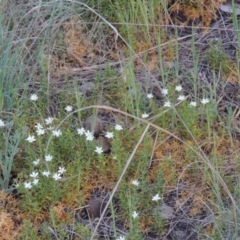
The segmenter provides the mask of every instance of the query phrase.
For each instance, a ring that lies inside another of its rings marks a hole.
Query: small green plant
[[[223,51],[222,46],[220,41],[216,42],[218,43],[216,44],[212,41],[210,44],[210,48],[207,54],[207,58],[206,58],[208,63],[213,70],[217,72],[221,71],[222,73],[227,75],[230,71],[231,70],[230,65],[231,67],[231,62],[230,60]]]
[[[0,165],[1,169],[0,182],[0,189],[2,189],[8,192],[15,187],[9,185],[11,178],[11,174],[13,169],[14,159],[17,154],[19,151],[18,145],[19,147],[20,142],[25,135],[27,130],[26,127],[23,127],[21,132],[17,130],[14,130],[13,123],[13,121],[12,121],[5,123],[0,118],[0,126],[2,133],[0,140],[0,143],[3,148],[1,152],[0,150]]]
[[[23,224],[23,226],[20,236],[20,238],[18,239],[25,240],[39,239],[38,236],[37,231],[35,227],[29,219],[26,219]]]

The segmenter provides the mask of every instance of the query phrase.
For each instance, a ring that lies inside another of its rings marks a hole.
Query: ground
[[[147,6],[145,1],[125,2],[119,3],[106,1],[79,3],[73,1],[57,2],[26,1],[1,2],[2,22],[2,66],[0,128],[2,132],[0,159],[1,166],[0,225],[1,239],[174,239],[182,240],[209,239],[237,239],[239,220],[239,132],[240,94],[238,57],[239,51],[238,16],[220,11],[219,7],[226,1],[169,1],[165,5],[153,0]],[[120,10],[126,7],[126,15]],[[47,160],[46,156],[52,156],[53,160]]]

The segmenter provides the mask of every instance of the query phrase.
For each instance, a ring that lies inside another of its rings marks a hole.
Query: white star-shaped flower
[[[52,132],[53,136],[58,137],[62,135],[62,134],[61,130],[53,130]]]
[[[91,141],[95,138],[94,137],[93,133],[88,130],[88,131],[85,132],[86,139],[87,141]]]
[[[95,150],[96,153],[101,154],[103,153],[103,151],[102,147],[98,147],[98,145]]]
[[[67,170],[63,167],[59,167],[58,169],[58,173],[62,174]]]
[[[36,129],[43,129],[43,125],[39,123],[38,122],[35,126]]]
[[[38,172],[32,172],[30,175],[30,177],[35,178],[39,177],[38,176]]]
[[[179,102],[180,101],[186,100],[186,96],[182,95],[181,94],[178,98]]]
[[[24,182],[24,187],[27,189],[31,189],[32,187],[32,186],[31,182]]]
[[[4,121],[1,119],[0,120],[0,127],[4,127],[5,125]]]
[[[55,181],[57,181],[61,179],[61,177],[60,173],[57,173],[53,174],[53,177]]]
[[[45,156],[45,161],[48,162],[52,161],[53,158],[54,157],[49,154]]]
[[[113,133],[111,132],[106,132],[106,136],[105,134],[106,138],[113,138]]]
[[[162,198],[158,195],[160,194],[156,194],[156,195],[152,197],[152,201],[157,201],[161,199]]]
[[[134,219],[138,217],[139,214],[135,211],[132,213],[132,216]]]
[[[45,123],[48,125],[49,125],[53,122],[54,118],[50,117],[49,117],[45,119]]]
[[[182,91],[182,87],[183,86],[179,85],[177,86],[176,86],[175,90],[179,92]]]
[[[30,99],[32,101],[36,101],[38,98],[37,94],[31,94]]]
[[[86,131],[85,130],[83,127],[82,128],[78,128],[77,131],[78,135],[82,136],[83,135],[84,135]]]
[[[162,94],[166,96],[168,93],[168,89],[164,88],[162,90]]]
[[[37,160],[33,161],[33,165],[37,166],[39,164],[40,160],[41,159],[35,159]]]
[[[115,130],[119,131],[123,130],[123,127],[121,125],[117,124],[115,126]]]
[[[142,116],[142,118],[148,118],[149,116],[149,114],[145,113],[143,113]]]
[[[197,103],[193,101],[191,101],[189,105],[192,107],[196,107],[197,105]]]
[[[115,240],[125,240],[125,237],[124,236],[120,236]]]
[[[148,93],[150,94],[147,94],[147,98],[150,99],[152,99],[154,97],[152,93]]]
[[[36,130],[36,132],[38,136],[43,135],[45,134],[45,130],[40,128]]]
[[[131,183],[136,186],[140,185],[139,184],[139,181],[137,180],[132,180],[132,182]]]
[[[206,104],[210,102],[211,101],[207,98],[203,98],[201,101],[201,103],[205,105]]]
[[[67,112],[71,112],[73,109],[73,107],[69,105],[65,107],[65,109]]]
[[[42,124],[38,123],[35,125],[37,135],[39,136],[44,134],[45,132],[44,128],[43,128]]]
[[[48,177],[50,174],[50,172],[48,171],[44,171],[43,170],[42,175]]]
[[[171,105],[170,101],[168,101],[164,103],[164,107],[171,107]]]
[[[32,182],[33,185],[37,185],[39,181],[39,179],[35,178]]]
[[[36,142],[35,136],[31,135],[30,134],[26,140],[30,143],[34,142],[35,140]]]

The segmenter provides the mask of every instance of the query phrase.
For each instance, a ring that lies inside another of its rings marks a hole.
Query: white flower
[[[182,95],[181,94],[178,98],[179,102],[180,101],[186,100],[186,96]]]
[[[58,173],[62,174],[67,170],[63,167],[59,167],[58,169]]]
[[[197,103],[193,101],[191,101],[189,105],[192,107],[196,107],[197,105]]]
[[[150,94],[147,94],[147,98],[151,99],[152,98],[154,97],[152,93],[148,93]]]
[[[40,161],[40,159],[35,159],[37,160],[33,161],[33,163],[36,167],[39,163]]]
[[[36,130],[37,128],[36,132],[38,136],[42,135],[46,132],[45,131],[43,127],[40,123],[37,123],[35,126]]]
[[[61,177],[60,173],[57,173],[53,174],[53,177],[55,181],[57,181],[61,179]]]
[[[32,172],[30,175],[30,177],[35,178],[39,177],[38,176],[38,172]]]
[[[132,180],[132,182],[131,183],[136,186],[140,185],[139,184],[139,181],[137,180]]]
[[[86,140],[88,141],[92,141],[94,138],[93,133],[88,130],[88,131],[85,132]]]
[[[162,94],[165,95],[169,94],[168,93],[168,89],[164,88],[162,90]]]
[[[162,198],[158,195],[160,194],[156,194],[156,195],[152,197],[152,201],[157,201],[161,199]]]
[[[211,101],[207,98],[203,98],[201,101],[201,103],[205,105],[206,104],[210,102]]]
[[[170,101],[168,101],[164,103],[164,107],[171,107],[171,105]]]
[[[4,127],[5,125],[5,124],[1,118],[0,120],[0,127]]]
[[[65,107],[65,109],[67,112],[71,112],[73,109],[73,107],[69,105]]]
[[[30,134],[26,140],[30,143],[34,142],[35,140],[36,142],[35,136],[31,135]]]
[[[117,124],[115,126],[115,130],[119,131],[123,129],[123,127],[121,125]]]
[[[32,186],[31,182],[24,182],[24,187],[27,189],[31,189],[32,187]]]
[[[106,136],[105,134],[106,138],[113,138],[113,133],[111,132],[106,132]]]
[[[99,154],[103,153],[103,151],[102,147],[98,147],[98,145],[95,150],[95,152]]]
[[[134,219],[138,217],[139,214],[135,211],[132,213],[132,216]]]
[[[32,101],[36,101],[38,98],[39,97],[35,94],[32,94],[30,97],[31,102]]]
[[[35,178],[32,182],[33,185],[37,185],[39,181],[39,179]]]
[[[52,123],[54,119],[55,118],[49,117],[45,119],[45,123],[48,125]]]
[[[53,130],[52,132],[53,136],[54,136],[58,137],[62,135],[62,134],[61,130]]]
[[[78,135],[82,136],[83,135],[85,134],[85,130],[82,126],[82,128],[78,128],[77,131]]]
[[[48,177],[50,174],[50,172],[48,171],[44,171],[43,170],[42,175]]]
[[[54,156],[52,156],[48,154],[48,155],[45,156],[45,161],[48,162],[52,161],[53,157]]]
[[[177,86],[176,86],[175,90],[179,92],[182,91],[182,87],[183,86],[179,85]]]
[[[115,240],[125,240],[125,237],[124,236],[120,236]]]
[[[36,132],[38,136],[43,135],[44,135],[45,131],[44,129],[40,128],[39,127],[36,131]]]
[[[145,113],[143,113],[142,116],[142,118],[148,118],[149,116],[149,114]]]
[[[37,129],[43,129],[43,128],[42,124],[38,123],[35,125],[36,130]]]

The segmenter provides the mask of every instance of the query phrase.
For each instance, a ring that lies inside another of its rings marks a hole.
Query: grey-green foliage
[[[0,7],[0,66],[0,110],[8,110],[14,105],[14,101],[17,96],[17,92],[23,85],[23,74],[21,62],[20,58],[21,54],[21,50],[23,47],[19,44],[20,47],[15,47],[13,52],[14,40],[14,36],[15,36],[11,30],[11,22],[8,18],[4,18],[4,14],[2,9]],[[17,45],[17,43],[14,44]]]
[[[230,69],[231,62],[227,55],[224,52],[221,41],[219,41],[216,45],[214,42],[210,42],[210,48],[208,52],[207,53],[207,61],[210,66],[213,70],[218,72],[219,71],[221,70],[224,74],[228,74],[231,68]]]
[[[18,153],[19,149],[18,147],[20,142],[22,138],[25,134],[27,129],[26,127],[23,127],[21,131],[17,131],[13,132],[13,123],[12,121],[6,124],[5,132],[3,132],[1,141],[0,154],[0,167],[1,165],[0,172],[0,190],[11,191],[9,187],[9,183],[11,174],[12,167],[15,155]]]
[[[80,18],[81,22],[87,11],[81,4],[72,3],[68,1],[41,1],[37,0],[29,1],[16,1],[0,0],[0,110],[9,111],[15,110],[20,112],[22,101],[34,87],[39,87],[40,83],[42,84],[46,82],[48,72],[47,71],[48,61],[44,66],[43,59],[50,59],[50,55],[57,56],[61,55],[66,50],[63,39],[64,34],[63,25],[74,17]],[[88,18],[82,22],[89,22]],[[59,41],[60,35],[62,39]]]

